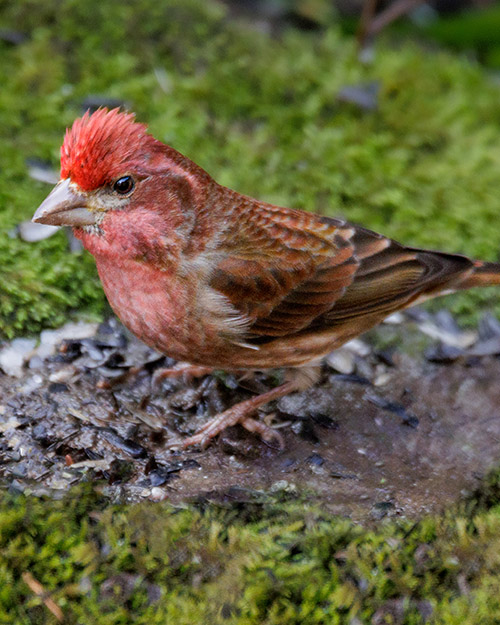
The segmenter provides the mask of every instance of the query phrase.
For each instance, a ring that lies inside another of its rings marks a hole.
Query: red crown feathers
[[[143,153],[146,147],[150,149],[152,144],[157,143],[155,139],[147,133],[147,126],[134,121],[134,114],[121,112],[117,109],[110,110],[100,109],[92,114],[86,112],[82,118],[76,119],[71,128],[67,129],[61,151],[61,179],[69,178],[84,190],[93,190],[112,180],[114,176],[121,174],[122,164]]]

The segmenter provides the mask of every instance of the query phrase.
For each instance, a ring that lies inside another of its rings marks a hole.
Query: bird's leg
[[[294,375],[283,384],[262,394],[239,403],[211,419],[193,435],[184,439],[180,445],[183,449],[198,444],[203,448],[208,444],[210,440],[219,434],[228,427],[240,424],[249,431],[258,433],[264,441],[269,442],[275,441],[281,450],[285,445],[282,437],[277,431],[251,416],[257,409],[269,402],[280,398],[294,391],[304,390],[316,382],[319,374],[319,369],[311,367],[296,370],[299,374]]]
[[[177,378],[182,377],[187,380],[197,377],[201,377],[209,374],[213,372],[213,368],[189,364],[181,362],[176,364],[174,367],[157,369],[153,375],[152,382],[153,387],[155,387],[163,380],[167,378]]]
[[[193,378],[203,376],[213,372],[213,368],[193,365],[186,363],[177,363],[174,367],[157,369],[153,374],[151,381],[152,389],[157,388],[161,381],[167,378],[176,378],[183,377],[186,382]],[[102,389],[111,389],[119,383],[133,382],[138,374],[145,369],[145,365],[131,367],[118,377],[110,379],[102,379],[97,382],[97,388]]]

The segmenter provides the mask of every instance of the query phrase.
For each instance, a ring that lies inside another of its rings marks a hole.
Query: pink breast
[[[105,257],[96,259],[98,270],[108,301],[119,318],[138,338],[159,351],[174,358],[182,360],[187,358],[186,345],[189,345],[189,339],[186,335],[186,323],[188,304],[186,295],[180,287],[178,282],[166,273],[129,259],[118,263]]]

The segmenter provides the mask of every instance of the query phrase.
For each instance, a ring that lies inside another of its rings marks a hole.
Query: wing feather
[[[261,343],[281,337],[342,325],[364,316],[382,319],[394,311],[408,305],[423,293],[437,291],[462,278],[471,263],[466,257],[405,247],[386,237],[339,220],[258,204],[258,218],[246,223],[234,235],[234,239],[226,238],[224,249],[217,250],[220,259],[210,278],[210,286],[224,296],[248,320],[246,341]]]

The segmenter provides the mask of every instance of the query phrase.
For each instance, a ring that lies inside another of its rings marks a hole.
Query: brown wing
[[[300,212],[272,207],[234,233],[234,243],[228,238],[225,242],[224,253],[211,279],[210,286],[225,295],[237,310],[250,320],[247,339],[260,342],[311,330],[332,327],[362,316],[384,317],[394,311],[405,307],[422,294],[441,290],[459,280],[473,264],[465,257],[403,247],[394,241],[365,229],[337,220]]]
[[[288,223],[281,216],[271,214],[269,220],[262,216],[238,231],[233,247],[230,240],[225,239],[224,254],[211,277],[210,286],[225,295],[239,312],[250,320],[250,337],[275,337],[288,335],[301,331],[330,309],[334,303],[351,283],[358,266],[349,238],[352,229],[335,220],[323,225],[311,214],[288,211],[287,215],[293,214],[293,219]]]
[[[473,270],[473,262],[464,256],[405,247],[389,239],[357,226],[351,241],[354,246],[355,254],[359,261],[359,268],[352,283],[343,295],[324,316],[315,322],[320,325],[333,326],[361,316],[374,314],[383,318],[395,311],[407,307],[420,297],[432,297],[441,291],[452,290]],[[379,248],[380,241],[384,241],[385,245],[384,249]]]

